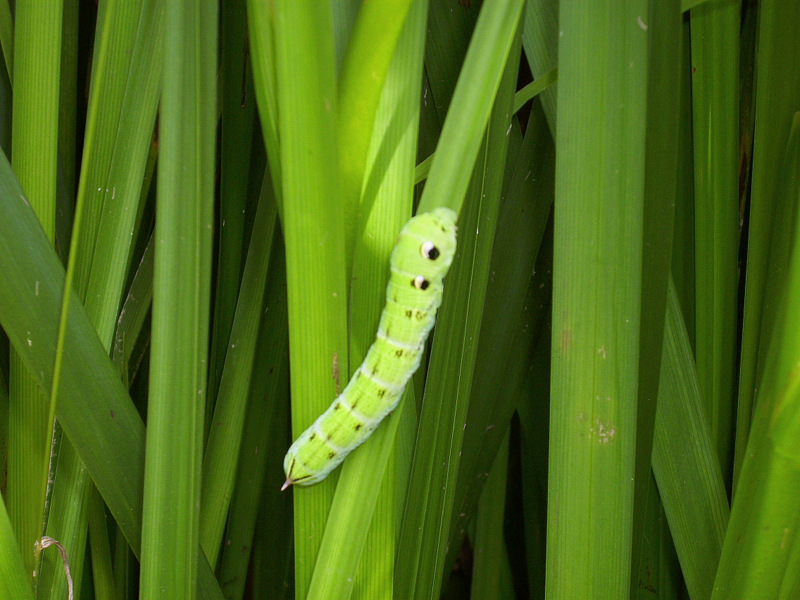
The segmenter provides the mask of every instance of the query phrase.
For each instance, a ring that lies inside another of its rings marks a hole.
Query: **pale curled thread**
[[[56,546],[60,554],[64,568],[68,586],[68,599],[73,600],[73,583],[70,570],[69,561],[65,550],[62,544],[58,541],[48,536],[43,536],[41,541],[37,542],[38,548],[37,550],[42,550],[52,545]]]

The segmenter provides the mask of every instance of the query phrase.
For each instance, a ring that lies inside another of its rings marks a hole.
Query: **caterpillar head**
[[[419,214],[410,220],[402,230],[392,256],[392,270],[401,273],[409,279],[408,284],[418,291],[424,291],[432,285],[438,287],[451,265],[456,249],[456,213],[449,208],[439,207],[428,213]]]

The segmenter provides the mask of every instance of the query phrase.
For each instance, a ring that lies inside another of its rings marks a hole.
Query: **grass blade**
[[[548,491],[547,554],[547,595],[551,600],[581,598],[623,599],[629,596],[636,429],[642,265],[647,86],[647,2],[599,2],[561,2],[560,9],[558,132],[556,143],[556,174],[550,437]]]
[[[286,246],[293,438],[297,436],[323,412],[335,395],[332,367],[335,356],[341,371],[347,372],[347,290],[343,215],[338,190],[336,135],[336,93],[330,2],[294,2],[285,0],[274,3],[275,19],[274,25],[283,217],[282,223]],[[334,489],[334,480],[330,478],[317,486],[294,490],[295,572],[296,598],[306,597]],[[280,485],[269,480],[266,485]]]
[[[253,227],[232,327],[218,394],[203,461],[202,502],[200,517],[201,544],[212,568],[216,566],[234,483],[241,441],[255,355],[274,233],[277,217],[276,206],[269,177],[265,177]]]
[[[3,597],[21,600],[33,600],[34,597],[25,568],[2,496],[0,496],[0,547],[3,551],[0,555],[0,593]]]
[[[259,505],[263,499],[263,519],[269,523],[268,529],[274,535],[270,549],[274,554],[273,559],[257,564],[284,565],[293,550],[286,540],[292,538],[291,499],[273,486],[263,486],[264,482],[275,476],[280,477],[283,454],[287,443],[288,405],[288,340],[286,302],[285,259],[280,235],[276,235],[276,241],[270,262],[264,316],[261,321],[241,447],[235,485],[220,563],[219,578],[226,598],[239,600],[244,593]],[[282,570],[270,569],[268,574],[275,578],[270,588],[275,590],[284,583]]]
[[[518,59],[519,38],[517,27],[522,5],[510,3],[484,4],[451,106],[420,206],[444,200],[431,193],[431,182],[454,166],[454,152],[462,151],[465,163],[471,158],[474,138],[452,132],[458,127],[452,119],[463,118],[471,123],[483,121],[486,114],[489,118],[487,132],[471,179],[467,207],[460,219],[459,247],[437,319],[413,464],[407,497],[415,500],[407,503],[402,527],[395,577],[397,597],[437,597],[440,589],[451,517],[470,390],[501,193]],[[473,87],[486,85],[485,81],[473,78],[483,74],[480,69],[503,56],[507,59],[494,104],[490,105],[483,89],[480,93]],[[462,193],[460,181],[440,179],[434,188],[446,189],[451,206],[460,206]],[[480,101],[469,105],[474,114],[463,113],[455,108],[465,95],[478,96]],[[469,59],[479,53],[484,57],[478,64]],[[502,17],[507,19],[500,24],[493,20]]]
[[[227,351],[241,279],[246,207],[255,110],[252,76],[248,58],[245,0],[227,3],[220,15],[221,43],[221,76],[220,177],[219,208],[219,239],[217,251],[217,269],[214,300],[213,332],[210,367],[208,405],[206,427],[211,425],[211,415]]]
[[[135,554],[139,557],[145,432],[141,418],[120,381],[117,369],[112,364],[80,302],[72,298],[62,369],[62,381],[57,417],[73,444]],[[63,267],[24,195],[4,154],[0,154],[0,195],[4,214],[0,224],[0,324],[42,390],[48,390],[51,384],[57,329],[64,283]],[[221,598],[221,593],[204,555],[199,567],[198,589],[202,598]]]
[[[111,43],[111,48],[101,52],[94,82],[103,82],[107,72],[124,72],[128,77],[111,78],[111,84],[96,83],[101,90],[115,98],[106,104],[103,97],[94,96],[89,111],[88,138],[82,172],[82,186],[72,238],[76,247],[69,260],[83,266],[75,273],[84,279],[73,287],[86,291],[85,308],[104,346],[110,349],[122,291],[134,240],[133,235],[142,198],[142,185],[160,89],[160,62],[163,31],[163,11],[154,1],[148,1],[122,7],[111,7],[99,23],[98,44]],[[53,490],[46,534],[61,541],[70,559],[77,592],[80,593],[87,522],[87,508],[81,505],[91,497],[91,483],[80,460],[68,441],[64,440],[60,447],[58,467],[53,477]],[[51,552],[42,566],[42,582],[48,584],[52,599],[63,597],[66,583],[59,557]],[[89,244],[82,238],[93,235],[77,225],[94,210],[100,210],[97,237]],[[92,187],[105,176],[103,194],[86,193],[86,185]],[[101,207],[92,207],[90,203],[104,200]],[[84,256],[93,250],[93,256]],[[96,178],[88,182],[83,178]]]
[[[537,104],[528,122],[525,138],[516,154],[516,163],[500,214],[490,270],[492,274],[491,293],[487,295],[481,326],[481,332],[459,468],[458,488],[455,496],[457,504],[449,538],[450,564],[460,549],[459,540],[473,516],[485,482],[483,474],[490,471],[494,457],[512,417],[518,397],[514,394],[503,394],[493,402],[485,402],[500,389],[515,389],[508,383],[520,380],[522,370],[529,367],[530,351],[518,351],[521,347],[530,348],[532,333],[538,329],[538,321],[546,319],[545,311],[526,302],[526,293],[535,264],[552,206],[553,188],[554,147],[541,106]]]
[[[648,26],[648,81],[643,232],[641,295],[641,323],[639,337],[639,361],[633,527],[634,550],[632,554],[632,589],[638,589],[640,547],[644,549],[646,535],[644,531],[652,489],[651,467],[652,445],[662,359],[663,341],[668,282],[672,258],[673,228],[676,201],[679,151],[680,87],[674,84],[681,79],[682,30],[679,0],[652,3]],[[649,513],[660,520],[662,511],[656,510]],[[653,523],[650,529],[661,531],[661,523]]]
[[[55,235],[59,86],[60,80],[62,17],[62,2],[57,2],[49,7],[34,1],[22,1],[15,4],[14,70],[12,118],[13,168],[28,193],[28,198],[52,245]],[[12,352],[9,382],[9,439],[7,492],[8,514],[17,536],[26,570],[31,577],[36,569],[34,544],[43,534],[44,511],[52,424],[48,419],[48,403],[32,376],[26,371],[23,358]]]
[[[557,68],[558,56],[558,2],[554,0],[527,0],[526,5],[522,43],[529,68],[536,80],[553,69]],[[542,94],[541,99],[544,111],[552,134],[555,135],[556,127],[556,101],[557,93],[556,88],[549,88]]]
[[[94,595],[97,600],[115,600],[115,595],[110,546],[106,521],[105,506],[99,493],[92,486],[88,509],[89,515],[90,542]]]
[[[499,598],[501,586],[500,581],[505,554],[505,541],[503,535],[503,522],[505,514],[506,488],[508,473],[509,432],[507,431],[496,456],[480,498],[475,526],[474,563],[470,598]]]
[[[422,68],[428,2],[420,1],[412,5],[387,75],[382,97],[376,113],[373,139],[366,165],[366,176],[357,231],[364,231],[356,240],[350,298],[350,351],[352,371],[360,363],[374,339],[381,310],[385,302],[389,258],[401,228],[411,216],[413,195],[413,169],[416,152],[419,108],[418,86]],[[393,413],[365,444],[354,452],[343,465],[308,593],[309,598],[346,598],[356,589],[353,597],[380,598],[391,597],[398,515],[396,487],[398,465],[390,456],[397,444],[395,435],[401,421],[409,417],[406,402],[414,397],[407,394]],[[365,546],[382,551],[362,553]]]
[[[800,114],[796,112],[777,191],[776,207],[792,214],[793,232],[791,243],[780,249],[790,255],[782,299],[775,322],[756,401],[756,408],[738,488],[751,493],[736,493],[714,585],[714,599],[777,598],[784,578],[794,579],[798,567],[797,534],[800,518],[796,502],[800,492],[800,454],[797,442],[800,437],[800,394],[797,367],[800,356],[800,313],[796,308],[800,302],[800,185],[796,178],[800,165]]]
[[[338,148],[340,183],[340,192],[345,214],[348,265],[352,265],[352,253],[356,242],[360,239],[359,210],[365,172],[375,118],[388,70],[409,9],[412,4],[412,0],[391,0],[382,2],[362,3],[348,43],[338,82],[339,101]]]
[[[729,513],[723,480],[698,384],[689,338],[681,315],[674,283],[669,290],[660,383],[653,442],[652,465],[687,587],[692,598],[710,598],[716,568]]]
[[[160,143],[155,264],[154,268],[152,340],[145,467],[140,588],[140,598],[194,598],[197,592],[198,548],[200,537],[200,491],[207,363],[214,185],[217,11],[216,4],[165,4],[165,27],[170,33],[165,37],[163,90],[159,131]]]
[[[436,206],[448,206],[460,214],[464,196],[489,117],[492,104],[497,92],[503,72],[503,68],[509,55],[522,10],[522,2],[513,0],[488,0],[483,6],[462,69],[439,141],[436,152],[417,212],[426,212]]]
[[[696,300],[696,357],[701,396],[707,404],[711,427],[725,478],[729,483],[732,464],[730,434],[733,430],[733,412],[735,369],[738,267],[737,262],[739,210],[738,197],[738,86],[740,3],[736,0],[725,0],[718,2],[707,2],[691,10],[692,93],[694,146]]]
[[[4,66],[9,80],[13,80],[14,48],[14,43],[13,39],[14,35],[10,1],[8,0],[0,0],[0,48],[2,48]]]
[[[769,281],[776,277],[783,282],[783,275],[778,277],[770,260],[771,249],[776,243],[770,238],[774,223],[779,223],[776,189],[778,182],[778,175],[793,113],[800,105],[800,45],[793,34],[800,26],[800,6],[795,2],[766,0],[760,3],[759,19],[755,139],[753,149],[752,181],[750,196],[746,277],[742,331],[734,470],[734,487],[744,458],[753,410],[753,398],[765,358],[777,298],[765,299]]]

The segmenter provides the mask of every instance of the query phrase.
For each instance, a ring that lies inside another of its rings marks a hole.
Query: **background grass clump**
[[[800,597],[800,378],[800,0],[455,0],[174,2],[159,0],[0,0],[0,597],[17,599],[244,598],[348,599],[790,599]],[[459,213],[458,249],[425,358],[394,414],[322,484],[281,493],[282,458],[291,441],[325,409],[364,357],[376,333],[396,235],[411,215],[441,206]]]

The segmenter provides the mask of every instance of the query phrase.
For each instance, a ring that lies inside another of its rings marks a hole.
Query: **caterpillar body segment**
[[[357,447],[364,442],[386,416],[396,407],[408,381],[419,366],[427,337],[434,324],[436,312],[442,301],[443,281],[454,258],[456,247],[456,212],[444,207],[414,217],[403,227],[391,256],[391,274],[386,293],[386,305],[382,313],[376,337],[365,358],[342,393],[318,419],[296,439],[284,458],[284,470],[287,478],[282,489],[295,485],[306,486],[320,482]]]

